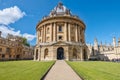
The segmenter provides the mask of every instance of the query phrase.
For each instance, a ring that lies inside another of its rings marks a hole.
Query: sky
[[[86,28],[85,35],[86,43],[93,44],[94,42],[94,40],[96,37],[99,43],[102,42],[103,44],[107,43],[112,43],[112,38],[115,37],[116,37],[117,41],[120,36],[120,0],[0,0],[0,32],[1,30],[3,34],[2,35],[4,38],[9,33],[20,36],[26,37],[31,45],[35,45],[36,43],[36,26],[37,24],[44,16],[49,15],[50,11],[61,1],[68,9],[70,9],[73,15],[78,15],[81,20],[86,24]]]

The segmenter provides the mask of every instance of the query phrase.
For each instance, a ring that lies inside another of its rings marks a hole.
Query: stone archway
[[[36,57],[35,55],[37,61],[38,57],[38,48],[36,51]]]
[[[60,60],[64,59],[64,49],[61,47],[60,46],[57,50],[57,59]]]
[[[77,59],[77,51],[74,47],[73,49],[73,56],[72,54],[73,58],[73,59]]]
[[[44,51],[44,59],[47,59],[48,57],[48,51],[47,47]]]

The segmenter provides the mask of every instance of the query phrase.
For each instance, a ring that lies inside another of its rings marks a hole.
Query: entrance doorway
[[[60,60],[64,59],[64,49],[61,47],[60,46],[57,50],[57,59]]]

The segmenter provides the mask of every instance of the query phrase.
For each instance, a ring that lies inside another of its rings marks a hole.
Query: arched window
[[[48,49],[46,48],[44,52],[44,60],[48,55]]]
[[[49,34],[49,28],[47,28],[47,34]]]
[[[47,41],[51,40],[50,39],[50,37],[47,37]]]
[[[73,49],[73,58],[76,59],[77,59],[77,51],[74,47]]]
[[[59,32],[62,32],[62,27],[63,26],[59,25]]]

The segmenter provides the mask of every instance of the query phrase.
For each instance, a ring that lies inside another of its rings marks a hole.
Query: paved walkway
[[[44,80],[82,80],[72,69],[64,60],[60,60],[56,61],[56,62],[46,76]]]

